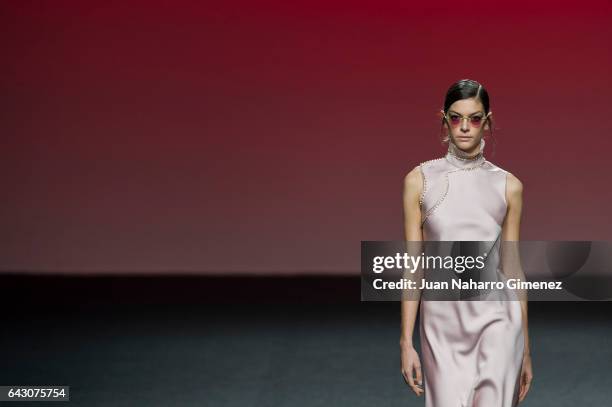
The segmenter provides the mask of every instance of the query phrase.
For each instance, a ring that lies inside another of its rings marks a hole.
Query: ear
[[[484,124],[484,129],[489,129],[490,131],[490,124],[493,117],[493,112],[491,111],[490,110],[486,117],[485,126]]]
[[[438,118],[442,121],[443,125],[443,126],[448,128],[447,123],[447,121],[445,119],[445,113],[443,109],[441,109],[437,114]]]

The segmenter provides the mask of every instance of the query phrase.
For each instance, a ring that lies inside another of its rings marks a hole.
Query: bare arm
[[[503,223],[502,238],[503,241],[517,242],[517,243],[507,243],[506,247],[516,253],[511,254],[516,265],[510,267],[520,269],[520,260],[518,257],[518,244],[520,233],[520,226],[522,210],[522,203],[523,185],[513,174],[507,174],[506,197],[508,204],[507,213]],[[521,385],[519,399],[521,402],[528,392],[533,375],[532,373],[530,347],[528,328],[528,308],[526,295],[521,295],[520,297],[522,320],[522,325],[525,341],[525,345],[523,357],[523,365],[521,375]]]
[[[520,237],[520,227],[522,207],[522,199],[523,185],[513,174],[507,174],[506,198],[508,203],[508,210],[503,225],[502,240],[507,241],[518,242]],[[529,354],[530,350],[528,334],[527,303],[527,299],[521,299],[522,318],[525,337],[525,353]],[[508,244],[506,247],[514,249],[517,246]]]
[[[406,381],[417,395],[421,396],[423,389],[418,385],[422,385],[422,376],[420,362],[418,355],[413,345],[413,334],[415,322],[420,300],[420,291],[414,300],[405,300],[401,301],[401,327],[400,344],[402,368],[402,373]],[[423,177],[419,167],[416,167],[404,177],[403,193],[404,227],[406,241],[422,241],[421,218],[421,213],[419,201],[423,188]],[[413,371],[416,375],[416,384],[413,376]]]

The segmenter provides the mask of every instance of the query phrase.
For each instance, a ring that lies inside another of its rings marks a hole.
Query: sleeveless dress
[[[428,301],[422,297],[419,322],[426,407],[509,407],[518,405],[519,382],[524,346],[524,337],[520,302],[515,300],[507,301],[478,300],[474,301]],[[505,193],[507,172],[486,160],[481,152],[472,158],[462,158],[451,142],[445,157],[424,162],[420,166],[424,179],[424,188],[421,196],[422,230],[424,241],[496,241],[500,236],[507,208]]]

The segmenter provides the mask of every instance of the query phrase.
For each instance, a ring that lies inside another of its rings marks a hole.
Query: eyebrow
[[[484,112],[482,111],[478,111],[473,113],[472,113],[468,115],[468,117],[471,116],[478,114],[484,114]],[[460,113],[452,110],[449,110],[449,113],[455,113],[459,115],[461,115]]]

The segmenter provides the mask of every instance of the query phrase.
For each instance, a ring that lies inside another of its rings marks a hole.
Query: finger
[[[414,379],[410,370],[409,372],[406,376],[407,381],[410,387],[414,389],[415,387]]]
[[[402,369],[402,375],[404,379],[407,384],[410,384],[409,379],[409,377],[405,370]]]
[[[524,391],[523,398],[525,398],[530,388],[531,382],[532,381],[530,381],[526,383]]]
[[[531,381],[529,378],[528,381],[523,382],[525,383],[521,383],[521,387],[520,391],[519,402],[523,400],[526,396],[530,388]]]
[[[423,391],[421,384],[421,379],[420,366],[418,365],[414,365],[413,368],[413,372],[411,372],[411,377],[413,384],[412,388],[416,395],[419,396]],[[416,382],[412,377],[412,373],[416,373]]]
[[[526,393],[527,392],[523,391],[520,396],[519,398],[519,402],[521,402],[525,399],[526,395]]]
[[[524,385],[521,381],[519,393],[519,402],[521,402],[523,400],[524,396]]]
[[[416,380],[419,385],[422,385],[422,370],[420,365],[418,365],[415,367],[416,373]]]

